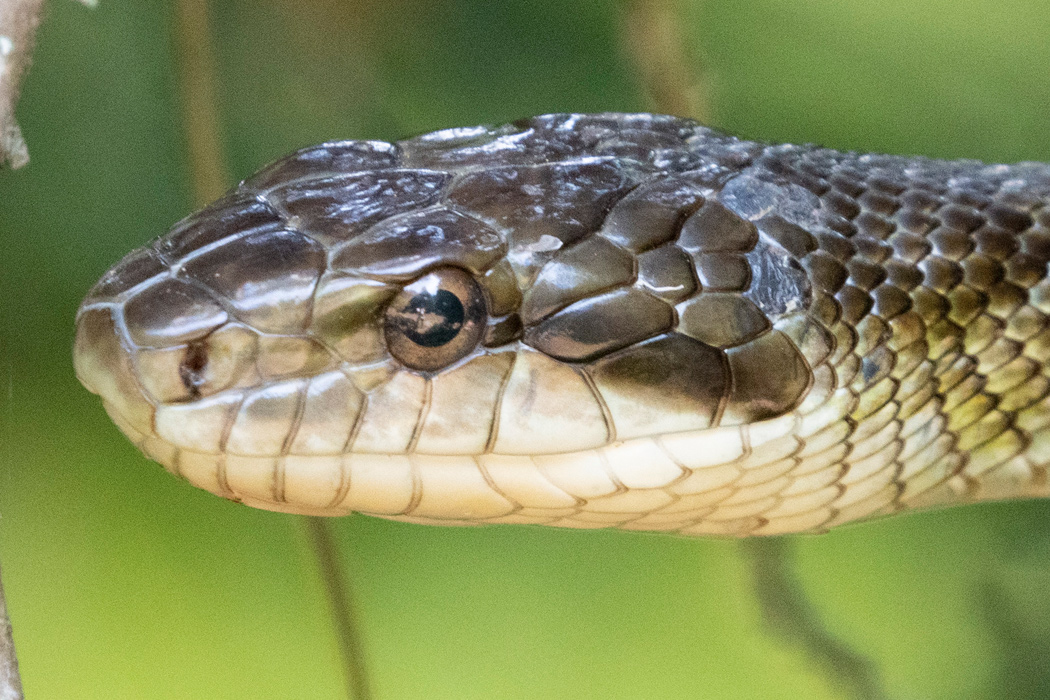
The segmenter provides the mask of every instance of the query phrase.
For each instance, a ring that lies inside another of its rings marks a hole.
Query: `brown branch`
[[[0,0],[0,165],[7,163],[13,168],[20,168],[29,162],[28,151],[19,126],[15,119],[15,109],[20,93],[22,80],[30,65],[35,33],[41,19],[43,0]]]
[[[704,121],[710,117],[705,72],[699,58],[692,54],[682,30],[683,24],[681,0],[625,0],[621,36],[623,46],[635,68],[640,83],[654,109],[663,113],[689,117]]]
[[[23,700],[24,697],[13,640],[11,623],[7,611],[2,582],[0,580],[0,700]]]
[[[15,110],[20,95],[22,81],[30,66],[36,31],[41,21],[44,0],[0,0],[0,166],[7,164],[15,170],[29,163],[28,150],[15,116]],[[91,7],[96,6],[97,0],[79,0],[84,4]]]

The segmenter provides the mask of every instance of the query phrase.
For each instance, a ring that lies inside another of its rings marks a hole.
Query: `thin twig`
[[[0,579],[0,700],[20,700],[24,698],[12,634],[12,627],[7,611],[2,582]]]
[[[40,23],[44,0],[0,0],[0,167],[6,162],[13,168],[19,168],[29,163],[29,154],[19,126],[15,118],[15,109],[21,90],[22,79],[29,68],[36,30]]]
[[[339,641],[348,691],[348,697],[352,700],[367,700],[371,698],[362,644],[358,632],[350,590],[339,561],[338,552],[333,540],[328,519],[319,517],[306,517],[302,519],[316,558],[318,571],[322,579],[329,604],[332,619]]]
[[[175,5],[176,68],[181,95],[184,134],[186,141],[195,207],[203,206],[220,196],[228,187],[231,179],[225,161],[221,142],[216,83],[216,67],[209,23],[208,0],[178,0]]]
[[[636,70],[639,81],[654,109],[662,113],[691,117],[703,121],[710,117],[707,89],[708,83],[701,61],[689,48],[688,42],[682,30],[685,24],[680,0],[625,0],[621,37],[622,43]]]
[[[824,668],[828,678],[857,700],[881,700],[886,697],[880,682],[876,666],[868,659],[826,629],[793,572],[789,540],[781,538],[757,538],[743,542],[744,549],[750,556],[755,593],[767,627],[787,642],[799,647]]]
[[[41,21],[44,0],[0,0],[0,166],[7,164],[15,170],[29,163],[28,150],[15,116],[16,105],[20,96],[22,81],[29,68],[37,29]],[[79,0],[82,4],[93,7],[97,4],[97,0]]]

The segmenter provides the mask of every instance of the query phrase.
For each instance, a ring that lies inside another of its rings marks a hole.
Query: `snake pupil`
[[[413,342],[423,347],[433,348],[445,345],[456,337],[462,328],[465,315],[463,305],[453,293],[440,288],[434,293],[426,292],[418,294],[412,298],[406,308],[401,312],[402,332]]]

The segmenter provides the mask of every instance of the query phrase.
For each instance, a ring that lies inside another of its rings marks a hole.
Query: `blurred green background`
[[[297,519],[236,506],[180,483],[136,453],[72,376],[72,318],[80,298],[109,265],[192,210],[191,193],[177,77],[173,8],[167,2],[104,2],[93,12],[71,2],[51,1],[19,112],[33,160],[26,170],[0,172],[0,555],[28,699],[215,698],[341,698],[344,684],[321,588]],[[848,698],[807,651],[767,631],[753,590],[748,553],[737,543],[609,532],[577,532],[520,527],[442,530],[353,516],[333,523],[355,594],[376,698],[499,698]],[[547,111],[650,110],[622,41],[623,6],[599,0],[239,0],[211,5],[221,141],[233,177],[240,178],[296,147],[338,138],[395,139],[442,127],[498,122]],[[1040,0],[683,0],[679,19],[687,49],[704,62],[712,124],[750,138],[820,142],[835,147],[993,160],[1050,159],[1050,15]],[[824,625],[876,667],[888,698],[1047,698],[1050,692],[1050,503],[1014,503],[920,514],[792,540],[797,575]]]

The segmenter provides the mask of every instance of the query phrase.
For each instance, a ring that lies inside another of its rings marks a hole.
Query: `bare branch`
[[[43,0],[0,0],[0,165],[6,162],[13,168],[23,167],[29,160],[28,151],[15,117],[15,107],[19,97],[22,79],[29,67],[36,29],[40,24]]]
[[[24,698],[15,651],[10,620],[7,612],[2,583],[0,580],[0,700],[20,700]]]
[[[15,116],[15,110],[20,95],[22,81],[30,65],[36,31],[41,21],[44,0],[0,0],[0,167],[7,163],[13,170],[22,167],[29,162],[28,150]],[[78,0],[87,7],[95,7],[98,0]]]

